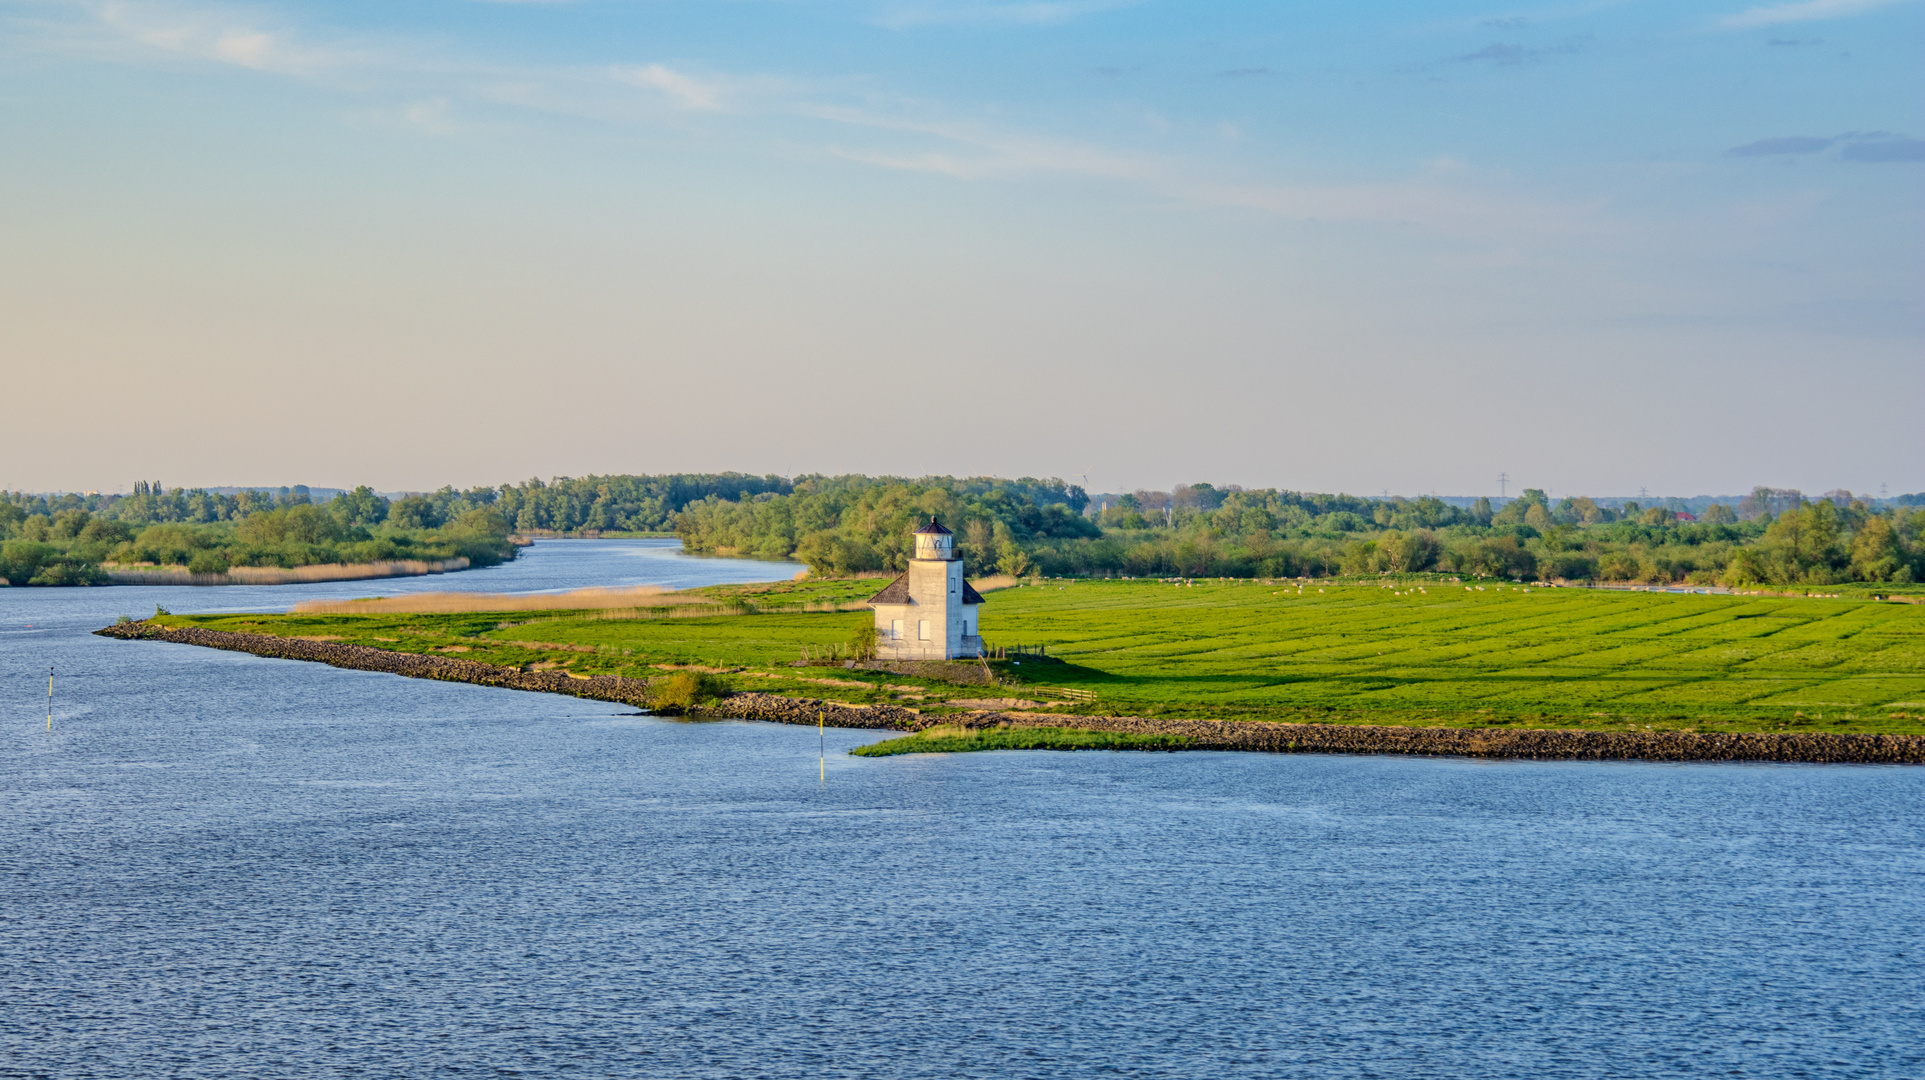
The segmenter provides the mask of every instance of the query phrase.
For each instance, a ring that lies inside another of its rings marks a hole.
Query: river
[[[1008,753],[859,759],[845,753],[880,733],[828,730],[826,784],[818,779],[818,732],[769,724],[663,722],[614,705],[89,635],[124,612],[284,609],[295,600],[443,589],[510,591],[787,578],[793,565],[684,558],[670,541],[548,541],[504,567],[432,578],[275,587],[0,589],[0,791],[0,1076],[1168,1077],[1917,1077],[1925,1073],[1925,768],[1845,766],[1667,765],[1241,754]],[[47,665],[57,673],[52,733],[45,722]]]

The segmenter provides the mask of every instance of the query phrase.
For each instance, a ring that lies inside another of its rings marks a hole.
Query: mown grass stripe
[[[1325,585],[1328,594],[1209,584],[1179,589],[1148,582],[1081,582],[1063,590],[1018,588],[991,593],[981,619],[991,643],[1045,645],[1058,662],[1003,667],[1008,677],[1101,694],[1098,707],[1125,713],[1407,722],[1563,724],[1625,723],[1619,713],[1637,713],[1653,724],[1688,714],[1695,722],[1771,728],[1803,721],[1785,701],[1814,694],[1850,700],[1925,701],[1925,607],[1852,600],[1683,595],[1564,590],[1464,592],[1439,583],[1425,596],[1393,596],[1372,586]],[[505,658],[543,655],[513,652],[512,639],[567,642],[610,648],[633,658],[579,657],[571,670],[681,662],[759,667],[779,686],[800,647],[842,643],[867,614],[826,612],[629,621],[547,619],[517,612],[513,625],[409,615],[429,637],[407,637],[395,623],[364,622],[353,633],[406,641],[380,646],[426,652],[456,641]],[[1893,717],[1860,718],[1858,730],[1919,730],[1925,717],[1906,705]],[[297,633],[344,633],[332,619],[305,622]]]

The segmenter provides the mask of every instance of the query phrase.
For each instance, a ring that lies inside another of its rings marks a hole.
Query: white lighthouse
[[[964,579],[964,566],[955,553],[953,533],[932,516],[930,522],[914,531],[915,550],[907,571],[869,601],[874,611],[878,658],[904,660],[937,660],[976,657],[981,651],[978,616],[982,598]]]

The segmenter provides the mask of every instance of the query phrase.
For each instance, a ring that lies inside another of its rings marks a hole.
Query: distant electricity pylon
[[[1500,472],[1499,482],[1500,484],[1500,499],[1504,497],[1505,489],[1508,479],[1507,472]]]

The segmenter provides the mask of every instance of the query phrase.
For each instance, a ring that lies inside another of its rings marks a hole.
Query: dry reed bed
[[[322,600],[301,602],[292,609],[293,614],[441,614],[567,610],[635,609],[697,604],[716,606],[713,598],[680,593],[658,586],[638,586],[629,588],[592,588],[560,593],[528,594],[503,594],[440,592],[342,601]]]
[[[545,594],[427,593],[381,598],[306,601],[293,606],[292,614],[341,614],[360,615],[551,611],[596,612],[588,618],[618,620],[768,613],[772,614],[854,612],[868,609],[867,600],[783,602],[759,602],[750,598],[721,600],[695,592],[683,592],[659,586],[645,585],[626,588],[592,588]],[[1012,587],[1020,581],[1007,575],[993,575],[971,583],[981,593]],[[857,576],[890,577],[889,573]]]
[[[488,613],[501,612],[586,612],[580,618],[614,620],[693,617],[763,613],[832,612],[866,610],[866,601],[815,601],[787,604],[756,604],[745,600],[719,599],[698,593],[676,591],[657,586],[638,586],[620,589],[596,588],[541,594],[428,593],[380,598],[306,601],[294,606],[292,614],[336,614],[359,615]]]
[[[465,556],[446,560],[396,560],[357,564],[320,564],[291,568],[267,567],[234,567],[220,574],[195,574],[183,567],[104,567],[111,583],[130,585],[278,585],[433,575],[468,569],[470,562]]]

